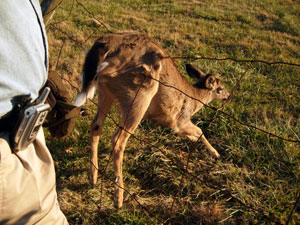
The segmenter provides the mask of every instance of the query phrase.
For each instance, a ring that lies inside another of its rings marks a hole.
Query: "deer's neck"
[[[203,106],[203,105],[207,105],[211,100],[212,102],[212,94],[210,90],[208,89],[203,88],[203,89],[196,88],[191,85],[191,97],[193,98],[191,102],[192,114],[194,114],[200,110]]]

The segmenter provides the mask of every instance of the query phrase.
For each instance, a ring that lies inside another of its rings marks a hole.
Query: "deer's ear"
[[[189,76],[193,78],[199,80],[197,81],[202,81],[206,76],[206,74],[197,68],[190,64],[186,64],[186,70]]]
[[[205,81],[205,87],[209,89],[214,89],[214,87],[215,87],[217,83],[216,78],[212,75],[208,75]]]

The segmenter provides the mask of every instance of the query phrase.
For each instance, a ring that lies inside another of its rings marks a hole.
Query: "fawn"
[[[133,33],[123,33],[121,34],[106,34],[99,38],[94,44],[86,56],[82,76],[82,90],[73,104],[77,106],[83,105],[87,98],[92,98],[97,86],[98,94],[98,111],[91,125],[92,146],[91,151],[91,162],[89,178],[91,184],[97,183],[98,167],[98,143],[104,121],[113,103],[117,103],[120,114],[120,125],[112,139],[114,168],[116,177],[115,184],[114,205],[117,209],[123,206],[123,193],[124,189],[122,171],[123,155],[128,138],[135,130],[142,119],[148,119],[162,126],[171,128],[175,132],[187,137],[194,142],[200,139],[214,157],[219,158],[219,154],[203,135],[202,130],[191,122],[191,117],[206,104],[215,99],[226,100],[230,95],[219,79],[211,74],[206,74],[191,65],[186,64],[186,71],[191,77],[197,80],[196,84],[192,85],[179,73],[174,63],[166,51],[150,38],[144,35]]]

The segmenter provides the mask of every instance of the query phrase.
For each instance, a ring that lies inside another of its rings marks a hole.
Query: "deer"
[[[73,104],[79,107],[86,103],[87,99],[92,99],[97,88],[98,94],[97,114],[91,124],[91,145],[89,179],[90,184],[96,184],[98,175],[98,146],[103,124],[113,104],[116,104],[120,117],[120,124],[112,138],[112,150],[115,180],[114,189],[114,206],[120,209],[123,205],[123,198],[124,188],[122,171],[123,157],[127,141],[137,128],[142,119],[149,120],[161,126],[170,128],[176,133],[184,136],[194,142],[201,140],[214,158],[219,158],[220,154],[208,141],[200,128],[191,122],[191,117],[212,100],[226,100],[230,95],[220,80],[212,74],[206,74],[190,64],[186,64],[186,71],[196,82],[193,86],[184,76],[180,74],[174,62],[166,51],[157,43],[145,34],[129,33],[106,34],[97,39],[85,57],[82,73],[82,88]]]

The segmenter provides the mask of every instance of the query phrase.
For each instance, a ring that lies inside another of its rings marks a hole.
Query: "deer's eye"
[[[216,89],[217,94],[221,94],[223,90],[223,88],[220,88],[220,87]]]

